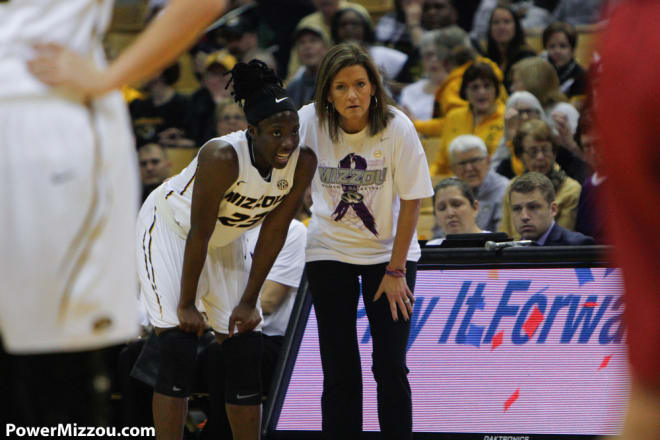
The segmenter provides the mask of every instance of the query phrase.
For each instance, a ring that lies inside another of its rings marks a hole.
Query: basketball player
[[[653,62],[639,63],[639,53],[651,60],[660,53],[660,35],[657,31],[657,18],[660,14],[660,3],[655,1],[624,0],[617,5],[608,21],[607,29],[599,40],[602,71],[597,83],[595,99],[601,142],[604,175],[608,176],[603,186],[606,204],[601,214],[609,223],[610,238],[616,250],[612,255],[623,271],[626,331],[632,380],[629,402],[621,440],[658,440],[660,436],[660,301],[658,261],[660,218],[660,158],[658,144],[660,133],[660,89],[657,78],[660,73],[660,64]],[[622,87],[623,77],[626,86]]]
[[[139,213],[137,240],[141,294],[159,339],[160,367],[153,398],[154,420],[158,439],[177,439],[181,437],[187,402],[194,380],[197,338],[207,325],[196,304],[201,303],[223,349],[226,365],[225,402],[234,440],[259,439],[261,408],[260,360],[262,348],[260,329],[261,311],[257,301],[260,289],[286,238],[289,225],[298,209],[316,168],[316,157],[308,147],[299,147],[299,124],[295,104],[287,97],[279,77],[261,61],[253,60],[248,64],[238,63],[231,72],[236,102],[242,102],[249,129],[213,139],[203,146],[195,159],[178,175],[165,182],[148,197]],[[251,268],[244,232],[263,221]]]
[[[97,349],[125,340],[137,332],[133,241],[138,189],[134,148],[126,108],[119,93],[106,93],[152,74],[184,50],[225,7],[225,0],[200,0],[196,1],[172,0],[169,8],[106,70],[101,41],[112,14],[112,0],[5,0],[0,3],[0,141],[3,156],[0,162],[0,212],[0,233],[2,294],[0,298],[0,329],[3,346],[12,356],[2,358],[2,371],[8,375],[18,397],[3,393],[17,421],[37,427],[69,422],[90,425],[102,425],[106,420],[99,408],[109,403],[109,381],[103,373],[104,361]]]

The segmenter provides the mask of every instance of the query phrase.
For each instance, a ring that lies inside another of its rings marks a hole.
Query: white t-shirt
[[[431,197],[433,193],[427,160],[415,128],[407,116],[393,106],[388,107],[394,116],[382,132],[374,136],[369,136],[368,127],[358,133],[348,134],[340,130],[340,140],[336,145],[332,142],[326,128],[320,128],[314,104],[309,104],[299,109],[301,145],[307,145],[314,150],[318,158],[318,166],[312,184],[312,213],[307,238],[307,261],[330,260],[356,264],[376,264],[388,262],[391,256],[399,212],[400,199],[409,200]],[[418,240],[412,239],[407,259],[416,262],[421,255]]]
[[[435,94],[434,93],[430,94],[425,92],[425,88],[428,83],[429,79],[421,79],[421,80],[406,86],[402,89],[400,97],[400,105],[408,108],[412,113],[415,120],[426,120],[431,119],[433,114]]]
[[[369,53],[376,66],[386,79],[394,79],[400,72],[404,66],[408,58],[406,54],[397,50],[381,46],[371,46],[369,49]]]
[[[267,276],[267,280],[273,281],[289,287],[286,298],[275,312],[264,316],[262,333],[273,336],[281,336],[285,335],[291,313],[296,297],[296,293],[303,275],[305,260],[305,250],[307,229],[299,220],[292,220],[289,227],[286,241],[276,260]],[[261,225],[246,233],[249,251],[253,255],[258,238]]]

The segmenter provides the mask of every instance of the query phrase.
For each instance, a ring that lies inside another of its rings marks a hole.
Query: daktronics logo
[[[453,337],[453,341],[458,344],[492,344],[494,348],[503,342],[504,332],[500,330],[501,323],[508,319],[516,320],[510,335],[512,343],[516,345],[528,344],[531,340],[538,344],[545,343],[551,330],[559,325],[561,329],[560,343],[565,344],[573,342],[588,343],[595,334],[600,344],[620,343],[623,337],[624,329],[622,321],[623,304],[622,298],[611,295],[582,295],[572,294],[551,296],[544,293],[545,288],[529,296],[526,301],[519,303],[512,299],[513,293],[528,293],[532,280],[512,280],[507,283],[488,326],[480,326],[472,323],[473,317],[486,307],[486,298],[482,295],[487,283],[479,283],[472,289],[472,281],[465,281],[459,291],[438,342],[442,344],[451,342],[453,330],[457,325],[459,313],[464,310],[462,319]],[[567,312],[562,320],[556,318],[563,311]],[[608,311],[615,312],[614,316],[605,317]],[[434,297],[428,307],[434,307],[433,301]]]

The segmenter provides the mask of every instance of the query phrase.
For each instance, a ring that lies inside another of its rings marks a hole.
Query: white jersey
[[[289,287],[286,298],[275,312],[264,316],[262,332],[271,336],[284,336],[286,331],[295,300],[297,291],[304,271],[305,261],[305,252],[307,228],[299,220],[292,220],[289,226],[286,241],[271,269],[266,279]],[[260,231],[260,226],[246,233],[249,252],[253,255]]]
[[[104,65],[101,38],[111,15],[113,2],[108,0],[10,0],[0,2],[0,144],[4,153],[0,165],[0,204],[8,209],[0,210],[0,277],[3,282],[3,293],[0,297],[0,330],[7,352],[18,354],[89,350],[121,342],[136,336],[137,287],[135,277],[134,229],[138,199],[138,178],[134,144],[127,109],[119,92],[108,93],[89,102],[76,95],[40,83],[28,72],[27,63],[33,56],[32,44],[55,42],[96,60],[98,66]]]
[[[340,139],[336,144],[332,142],[325,127],[321,129],[313,103],[301,108],[299,112],[301,144],[308,145],[314,150],[318,158],[318,167],[312,183],[312,216],[308,228],[306,261],[331,260],[355,264],[377,264],[389,261],[392,251],[399,210],[399,198],[406,200],[426,198],[433,195],[429,170],[424,151],[413,125],[406,115],[394,107],[388,107],[394,115],[385,130],[375,136],[370,136],[367,127],[359,133],[349,134],[340,130]],[[407,259],[416,262],[421,255],[419,244],[414,238],[411,243]]]
[[[31,75],[27,69],[27,61],[34,56],[32,45],[36,43],[58,43],[76,52],[94,57],[100,67],[105,64],[102,46],[102,38],[112,15],[114,0],[8,0],[0,3],[0,69],[0,98],[58,94],[57,90],[46,86]]]
[[[227,142],[235,149],[238,159],[238,178],[225,193],[220,205],[215,229],[209,243],[209,247],[223,247],[239,237],[246,231],[261,223],[267,214],[277,207],[291,190],[300,149],[296,148],[284,169],[273,169],[270,179],[263,178],[251,162],[250,153],[245,130],[208,141],[206,145]],[[156,205],[160,213],[173,231],[183,238],[187,236],[190,226],[190,211],[195,177],[197,169],[197,155],[182,172],[167,181],[157,189]]]

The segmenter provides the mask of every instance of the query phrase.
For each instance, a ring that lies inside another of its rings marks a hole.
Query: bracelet
[[[385,270],[385,274],[393,277],[400,278],[404,278],[406,272],[405,268],[401,269],[402,268],[393,268],[389,266],[387,266]]]

